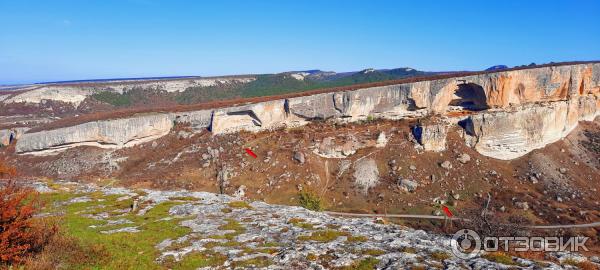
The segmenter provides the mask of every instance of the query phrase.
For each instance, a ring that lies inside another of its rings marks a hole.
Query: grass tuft
[[[347,232],[332,230],[325,230],[323,231],[318,231],[314,232],[310,235],[306,235],[300,236],[299,235],[298,240],[305,241],[328,242],[335,241],[338,237],[343,236],[347,236],[351,235]]]
[[[313,211],[322,211],[323,209],[322,203],[320,198],[316,195],[315,194],[304,191],[299,193],[299,200],[300,206]]]
[[[229,207],[236,208],[241,208],[252,209],[254,208],[247,203],[248,202],[242,201],[235,201],[228,203]]]

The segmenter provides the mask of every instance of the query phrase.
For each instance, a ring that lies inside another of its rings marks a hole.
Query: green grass
[[[366,236],[348,236],[347,238],[347,242],[350,243],[366,242],[368,240]]]
[[[361,252],[363,255],[378,256],[382,255],[386,253],[384,250],[376,249],[364,249],[366,250],[362,250]]]
[[[343,236],[347,236],[351,235],[347,232],[332,230],[324,230],[322,231],[318,231],[314,232],[309,235],[305,235],[301,236],[298,237],[298,240],[305,241],[328,242],[335,241],[338,237]]]
[[[124,218],[134,222],[130,224],[125,224],[108,227],[102,226],[105,222],[82,216],[86,214],[95,214],[106,212],[116,215],[118,209],[126,209],[130,207],[131,200],[117,201],[118,195],[104,196],[100,193],[94,193],[84,194],[90,197],[93,201],[63,205],[59,203],[81,196],[62,192],[41,194],[40,199],[47,203],[44,212],[56,213],[63,212],[61,227],[68,235],[79,239],[82,245],[93,246],[102,246],[109,256],[101,265],[92,266],[91,269],[165,269],[154,261],[160,255],[154,246],[167,238],[175,239],[190,233],[190,229],[177,225],[183,219],[159,220],[168,215],[168,209],[180,203],[168,202],[157,205],[143,215],[139,216],[134,213],[127,213],[115,218]],[[103,234],[100,231],[129,226],[137,226],[140,232],[136,233],[125,233]],[[88,269],[91,267],[74,265],[73,269]],[[90,228],[91,225],[101,226],[97,228]],[[97,200],[104,199],[104,201]]]
[[[245,201],[234,201],[229,203],[228,202],[229,207],[234,208],[239,208],[254,209]]]
[[[320,198],[316,195],[315,194],[303,191],[299,193],[299,205],[307,209],[315,211],[322,211],[323,209],[322,203]]]
[[[306,223],[304,219],[296,218],[292,218],[288,220],[288,223],[301,228],[305,229],[310,230],[314,229],[314,225],[310,223]]]
[[[235,231],[232,233],[227,233],[223,235],[215,235],[209,236],[209,238],[218,239],[223,239],[232,240],[234,237],[243,233],[246,231],[245,227],[242,225],[237,221],[233,219],[224,219],[227,223],[217,228],[220,230],[229,231]]]
[[[487,253],[482,256],[484,258],[490,261],[491,261],[507,265],[518,265],[513,260],[511,256],[501,252],[490,252],[492,253]]]

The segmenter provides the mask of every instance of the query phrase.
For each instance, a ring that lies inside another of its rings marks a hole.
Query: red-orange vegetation
[[[49,228],[38,222],[33,217],[37,213],[39,204],[34,195],[32,190],[19,186],[12,180],[5,180],[0,183],[0,265],[10,265],[22,263],[31,255],[41,250],[51,236],[56,233],[58,227],[54,226]],[[17,173],[14,168],[7,166],[0,162],[0,174],[3,178],[13,176]]]

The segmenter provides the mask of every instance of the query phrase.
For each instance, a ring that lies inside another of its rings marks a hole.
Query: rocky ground
[[[548,254],[547,260],[536,260],[514,257],[507,254],[484,254],[468,260],[459,259],[453,255],[450,244],[450,237],[383,222],[377,219],[361,218],[339,218],[297,207],[269,204],[258,201],[244,201],[231,196],[202,192],[178,191],[161,191],[146,189],[130,189],[60,181],[56,182],[38,182],[33,185],[48,203],[42,216],[59,216],[70,233],[82,239],[93,239],[94,243],[107,246],[111,257],[103,268],[127,267],[129,262],[145,269],[163,268],[180,269],[410,269],[576,269],[575,265],[600,263],[596,257],[587,258],[581,255],[560,253]]]

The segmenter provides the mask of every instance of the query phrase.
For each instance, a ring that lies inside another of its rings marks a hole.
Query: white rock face
[[[20,127],[18,128],[14,128],[10,129],[0,130],[0,145],[4,145],[4,146],[8,145],[13,142],[13,141],[21,138],[21,136],[30,128]]]
[[[41,87],[41,88],[25,92],[14,96],[10,98],[5,100],[4,103],[34,103],[38,104],[42,102],[42,100],[49,100],[60,101],[73,104],[76,108],[84,100],[90,95],[92,95],[95,91],[88,89],[84,89],[69,87],[70,88],[50,87]]]
[[[520,157],[535,149],[538,149],[563,138],[576,127],[578,120],[591,120],[600,114],[598,110],[594,111],[586,110],[588,102],[596,102],[589,100],[578,100],[555,102],[548,104],[527,106],[511,112],[503,111],[481,113],[469,117],[467,132],[476,138],[475,148],[480,154],[503,160],[508,160]]]
[[[438,152],[446,150],[446,139],[448,128],[448,123],[441,121],[433,121],[428,123],[424,123],[418,126],[413,129],[413,133],[418,141],[423,147],[427,151],[431,151]]]
[[[299,80],[304,80],[306,76],[310,75],[309,73],[305,72],[300,72],[298,73],[291,73],[290,76],[292,76],[294,79]]]
[[[168,134],[173,125],[172,119],[166,114],[155,114],[157,115],[140,116],[132,118],[91,122],[75,126],[40,132],[24,134],[21,139],[17,142],[16,149],[17,153],[46,154],[74,147],[87,145],[105,148],[119,148],[126,147],[153,140]]]
[[[221,134],[232,133],[244,130],[254,132],[264,130],[268,130],[286,126],[285,100],[276,100],[248,105],[214,110],[210,130],[215,134]]]

